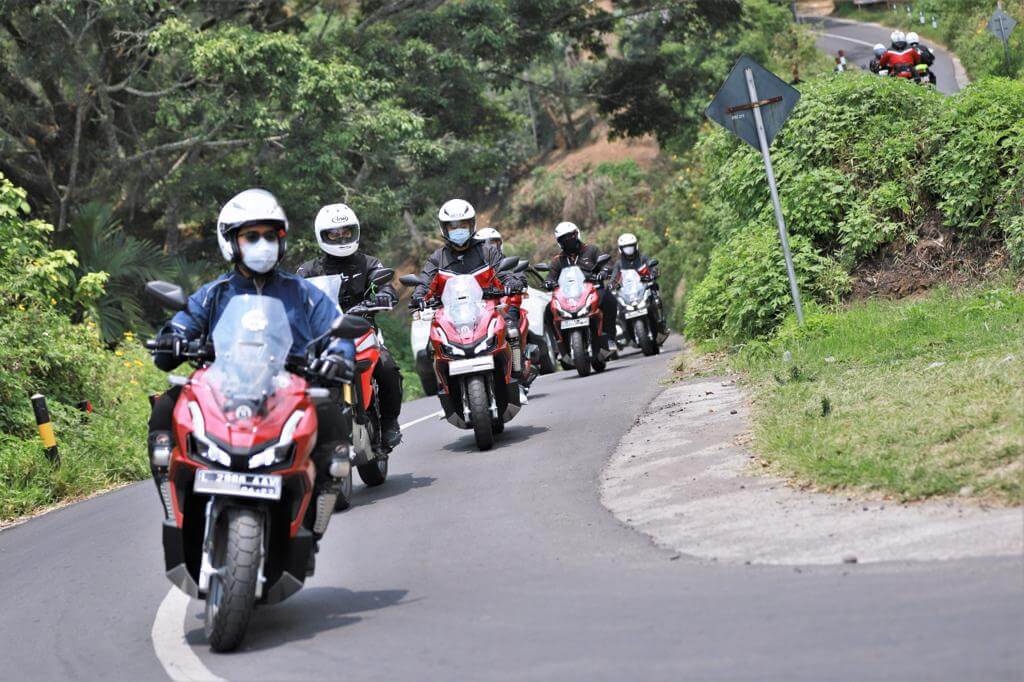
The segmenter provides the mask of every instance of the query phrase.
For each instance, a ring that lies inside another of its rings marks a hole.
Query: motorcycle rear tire
[[[476,443],[479,450],[484,451],[493,448],[494,436],[488,398],[486,383],[482,376],[471,376],[466,381],[466,392],[470,410],[470,415]]]
[[[573,359],[575,367],[580,377],[585,377],[589,375],[591,371],[591,364],[588,350],[582,331],[576,330],[571,333],[570,341],[571,355]]]
[[[649,356],[654,355],[657,351],[656,344],[650,332],[647,321],[643,316],[633,320],[633,333],[637,340],[644,356]]]
[[[388,473],[388,463],[389,459],[386,457],[379,456],[366,464],[356,466],[361,479],[366,486],[371,487],[379,486],[386,481]]]
[[[550,328],[545,327],[542,343],[540,345],[540,368],[542,374],[549,374],[558,371],[558,360],[557,341],[553,333]]]
[[[210,590],[206,600],[205,634],[212,650],[218,652],[232,651],[241,644],[255,605],[255,597],[262,550],[263,521],[257,510],[242,508],[227,508],[222,512],[223,518],[218,520],[218,528],[215,532],[213,558],[214,567],[219,569],[219,573],[211,578]]]

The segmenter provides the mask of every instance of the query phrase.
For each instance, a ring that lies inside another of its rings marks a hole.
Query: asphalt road
[[[203,640],[199,603],[186,604],[163,577],[159,539],[160,507],[151,483],[143,483],[42,516],[0,534],[0,678],[23,680],[89,679],[136,680],[218,676],[225,679],[464,680],[876,680],[1020,680],[1024,675],[1024,561],[1017,559],[805,568],[750,566],[700,561],[659,549],[612,517],[598,502],[597,476],[620,437],[658,391],[668,355],[646,359],[633,355],[584,380],[565,372],[539,380],[530,402],[489,453],[476,452],[470,435],[432,418],[409,426],[392,462],[392,479],[373,492],[357,487],[356,507],[334,517],[319,556],[317,573],[292,600],[256,611],[244,648],[233,655],[212,655]],[[433,399],[408,403],[402,421],[407,424],[436,410]]]
[[[840,49],[844,50],[849,62],[866,71],[869,63],[873,58],[873,46],[878,43],[888,46],[891,29],[875,24],[861,23],[830,17],[819,18],[803,17],[802,21],[813,25],[818,37],[816,44],[821,50],[834,57]],[[932,49],[937,57],[932,69],[936,75],[936,86],[938,90],[947,94],[954,94],[960,90],[954,72],[954,66],[949,51],[931,44],[925,39],[924,44]]]

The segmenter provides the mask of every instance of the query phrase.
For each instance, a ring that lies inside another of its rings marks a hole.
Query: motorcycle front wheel
[[[466,397],[469,404],[471,421],[477,446],[480,450],[488,450],[493,446],[494,436],[486,383],[482,376],[470,376],[466,381]]]
[[[657,351],[657,347],[648,327],[647,318],[641,317],[633,320],[633,333],[637,340],[644,356],[649,356],[654,355]]]
[[[373,460],[365,464],[357,466],[358,473],[364,484],[370,487],[379,486],[385,482],[388,474],[388,458],[385,456],[378,456]]]
[[[591,365],[587,345],[582,331],[576,330],[571,333],[570,342],[571,355],[576,369],[580,377],[585,377],[589,375],[591,371]]]
[[[219,652],[231,651],[238,647],[243,639],[255,605],[255,597],[263,543],[263,523],[260,514],[256,510],[241,508],[227,508],[221,514],[214,534],[212,563],[218,572],[211,579],[205,607],[205,633],[212,650]]]

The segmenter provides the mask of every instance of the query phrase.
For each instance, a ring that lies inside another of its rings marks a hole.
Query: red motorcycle
[[[615,325],[615,320],[604,320],[599,303],[600,299],[598,286],[601,281],[599,277],[587,275],[577,266],[568,266],[561,270],[550,305],[556,337],[562,357],[568,358],[581,377],[589,376],[592,368],[597,373],[606,369],[606,359],[602,357],[599,340],[606,324]],[[597,258],[596,264],[599,269],[611,259],[605,254]],[[551,268],[545,264],[537,264],[535,269],[544,273]]]
[[[353,388],[347,385],[342,387],[342,397],[345,403],[353,408],[352,462],[365,485],[373,487],[383,484],[387,480],[390,448],[383,442],[379,402],[379,391],[373,375],[381,357],[382,336],[375,323],[375,317],[378,313],[390,311],[391,307],[380,307],[369,305],[357,305],[343,312],[347,315],[362,317],[373,325],[365,333],[355,340],[357,381]],[[308,278],[310,282],[326,293],[332,301],[338,301],[341,282],[341,275],[327,275]],[[352,478],[350,474],[344,480],[335,507],[339,511],[350,507],[352,495]],[[370,283],[371,292],[375,294],[375,288],[391,281],[395,271],[387,268],[376,271]]]
[[[504,290],[493,268],[487,267],[475,273],[462,275],[441,270],[429,284],[416,275],[404,275],[399,281],[406,286],[428,286],[425,305],[437,309],[432,321],[429,344],[438,385],[438,394],[446,419],[457,428],[472,429],[478,449],[487,450],[493,446],[494,435],[503,431],[505,423],[513,419],[522,407],[519,382],[512,377],[513,355],[509,342],[510,336],[499,301],[504,298]],[[512,257],[503,260],[497,270],[502,271],[516,267],[519,259]],[[515,331],[519,339],[526,338],[526,318],[521,316],[519,329]]]
[[[314,495],[315,467],[311,455],[316,442],[318,401],[332,400],[330,389],[311,386],[307,379],[313,376],[308,359],[289,357],[293,337],[282,301],[257,294],[232,297],[212,333],[212,351],[204,340],[189,343],[181,354],[197,367],[191,377],[169,376],[170,383],[182,389],[174,409],[172,443],[154,446],[151,463],[165,513],[163,540],[167,578],[184,592],[205,602],[205,632],[214,651],[230,651],[240,644],[256,604],[277,604],[302,588],[314,548],[313,531],[322,534],[328,528],[339,486],[328,487]],[[145,289],[169,309],[182,310],[186,302],[181,288],[164,282],[150,282]],[[338,338],[358,338],[368,333],[368,321],[345,315],[329,333]],[[329,461],[329,474],[336,482],[351,474],[348,452]]]

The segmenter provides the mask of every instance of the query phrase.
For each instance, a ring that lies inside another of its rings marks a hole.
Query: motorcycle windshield
[[[339,275],[327,275],[308,278],[308,281],[326,294],[330,300],[338,306],[340,312],[340,291],[343,278]]]
[[[585,280],[585,276],[582,270],[577,266],[570,266],[563,269],[559,276],[558,283],[562,296],[571,299],[578,299],[583,296]]]
[[[645,291],[645,287],[641,280],[639,273],[635,270],[623,270],[621,273],[621,285],[619,294],[626,303],[633,304],[638,303],[642,301]]]
[[[457,328],[467,327],[474,330],[485,308],[483,301],[483,292],[475,277],[471,275],[457,275],[446,283],[441,299],[442,305],[447,316]]]
[[[276,380],[283,373],[287,357],[293,341],[290,325],[284,305],[279,299],[260,295],[238,295],[229,301],[212,334],[216,358],[206,375],[208,383],[223,400],[221,407],[224,414],[241,419],[250,418],[256,405],[276,390]],[[247,404],[251,410],[236,409]]]

